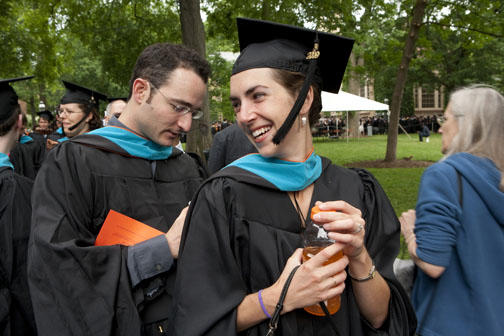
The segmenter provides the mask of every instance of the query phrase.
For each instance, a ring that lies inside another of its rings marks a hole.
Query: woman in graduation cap
[[[175,331],[177,335],[233,335],[239,333],[250,335],[265,335],[277,325],[275,335],[410,335],[414,333],[416,320],[408,298],[393,274],[393,262],[399,250],[400,226],[393,209],[383,190],[373,176],[364,170],[340,168],[314,152],[311,129],[321,115],[321,90],[338,92],[353,44],[352,40],[330,34],[257,20],[237,19],[241,53],[234,66],[231,78],[231,99],[238,123],[259,153],[246,156],[228,165],[205,183],[193,200],[183,234],[177,273]],[[328,231],[334,243],[306,262],[302,264],[302,233],[314,205],[329,212],[320,213],[314,221]],[[301,309],[332,298],[341,294],[341,307],[334,315],[320,316],[312,315]],[[337,262],[324,266],[328,258],[342,250],[345,256]]]
[[[98,114],[99,100],[105,100],[106,96],[98,92],[67,81],[63,81],[66,91],[60,102],[59,111],[58,113],[62,123],[62,131],[53,133],[49,138],[48,143],[48,147],[52,148],[58,142],[62,142],[74,137],[101,127],[102,123]]]

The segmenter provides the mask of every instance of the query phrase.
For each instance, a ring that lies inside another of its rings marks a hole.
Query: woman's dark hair
[[[19,103],[14,109],[12,115],[3,122],[0,125],[0,136],[2,136],[8,133],[16,122],[18,118],[18,116],[21,112],[21,107],[20,109]]]
[[[102,122],[99,116],[98,115],[98,111],[96,106],[88,104],[78,104],[79,107],[87,116],[89,112],[92,116],[91,120],[88,123],[90,132],[91,131],[102,127]]]
[[[281,85],[295,98],[297,97],[305,80],[305,75],[295,72],[285,70],[277,69],[273,69],[273,78]],[[312,83],[311,86],[313,90],[314,96],[312,104],[309,111],[309,123],[310,127],[314,126],[320,118],[320,113],[322,109],[321,92],[319,87],[316,83]]]

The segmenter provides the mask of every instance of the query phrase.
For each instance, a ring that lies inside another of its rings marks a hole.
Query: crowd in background
[[[431,132],[437,133],[440,127],[439,123],[437,121],[437,116],[415,116],[411,117],[404,117],[400,118],[399,123],[406,131],[408,133],[417,133],[421,129],[422,125],[426,125]]]
[[[312,133],[314,137],[324,137],[337,138],[346,132],[346,119],[339,116],[332,116],[328,117],[322,117],[312,129]],[[414,134],[420,132],[425,124],[430,132],[437,133],[440,127],[437,121],[437,116],[410,116],[399,118],[399,127],[409,134]],[[359,132],[360,136],[364,136],[369,135],[368,128],[370,126],[372,127],[371,132],[372,135],[382,135],[387,133],[389,124],[387,116],[383,115],[375,115],[375,116],[360,118],[359,123]],[[215,121],[212,123],[211,132],[213,136],[233,123],[224,118],[223,121]],[[401,129],[399,129],[399,133],[401,133]]]

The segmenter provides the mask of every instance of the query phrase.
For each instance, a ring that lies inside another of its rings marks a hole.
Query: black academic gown
[[[189,202],[203,179],[193,159],[176,149],[168,159],[155,161],[129,156],[125,151],[105,138],[95,135],[85,134],[60,144],[50,151],[36,179],[33,194],[33,227],[30,244],[28,274],[37,325],[40,335],[140,335],[143,323],[164,319],[171,314],[171,297],[174,280],[174,266],[170,271],[141,282],[139,286],[132,288],[127,267],[127,246],[94,246],[95,239],[110,209],[117,211],[162,231],[166,233],[180,212]]]
[[[19,335],[35,335],[35,325],[28,287],[26,267],[27,263],[27,250],[30,226],[31,209],[30,200],[33,182],[25,177],[15,174],[9,167],[0,167],[0,335],[4,336]]]
[[[297,248],[302,247],[301,233],[302,229],[299,216],[288,195],[260,177],[236,167],[227,167],[206,182],[193,201],[184,230],[179,258],[176,291],[175,335],[236,335],[236,309],[246,295],[270,286],[278,279],[288,259]],[[391,296],[388,320],[380,331],[374,330],[361,316],[353,293],[351,280],[347,278],[340,310],[332,316],[338,327],[340,335],[372,335],[382,333],[389,335],[413,335],[416,325],[416,319],[407,296],[393,275],[393,262],[399,250],[400,226],[392,207],[384,192],[375,179],[367,171],[347,169],[330,164],[328,159],[323,158],[323,173],[315,183],[311,206],[317,201],[344,200],[361,210],[366,223],[365,245],[377,268],[390,287]],[[334,335],[326,317],[319,317],[308,314],[302,308],[281,316],[276,335]],[[267,331],[267,319],[263,322],[242,333],[248,335],[265,335]]]
[[[29,135],[33,140],[41,143],[45,143],[46,139],[48,136],[48,134],[44,134],[37,132],[31,132],[33,133],[29,133]]]
[[[215,134],[210,150],[208,162],[208,169],[210,174],[213,174],[230,163],[243,156],[252,153],[257,153],[257,150],[237,124],[235,123]]]
[[[35,140],[25,143],[17,143],[12,150],[9,155],[11,163],[13,164],[15,172],[19,174],[34,180],[41,166],[45,156],[45,142],[46,141],[42,142]]]
[[[66,136],[65,135],[56,131],[54,131],[54,132],[48,135],[47,138],[48,139],[55,141],[57,141],[57,140],[62,138]]]

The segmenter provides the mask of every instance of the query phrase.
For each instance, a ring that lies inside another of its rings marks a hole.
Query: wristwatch
[[[351,275],[349,271],[348,273],[349,277],[354,281],[359,282],[364,282],[370,280],[374,278],[376,272],[376,268],[374,264],[375,263],[373,263],[368,275],[364,277],[360,278],[356,278]]]

